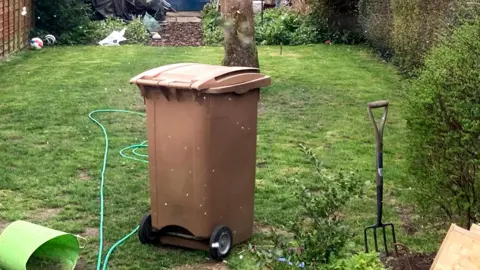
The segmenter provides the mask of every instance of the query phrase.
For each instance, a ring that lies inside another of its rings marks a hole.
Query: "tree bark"
[[[254,26],[254,21],[253,4],[251,0],[221,0],[221,8],[224,30],[224,59],[222,64],[225,66],[234,66],[259,67],[258,55],[254,35],[255,31]]]

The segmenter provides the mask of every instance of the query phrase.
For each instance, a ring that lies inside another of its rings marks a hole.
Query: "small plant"
[[[308,187],[302,186],[296,194],[301,205],[298,216],[296,221],[290,224],[289,231],[294,237],[290,237],[275,233],[272,245],[266,248],[250,247],[257,258],[259,265],[272,269],[290,269],[294,266],[304,266],[310,269],[327,269],[331,266],[354,265],[354,261],[340,261],[350,255],[346,249],[353,234],[351,230],[344,221],[342,212],[347,204],[356,196],[362,196],[363,182],[359,180],[354,172],[331,174],[322,167],[322,163],[317,159],[311,150],[300,144],[301,150],[312,164],[314,168],[313,175],[316,184]],[[364,265],[354,269],[382,269],[377,267],[379,261],[371,259],[367,260],[358,260],[359,264]]]
[[[216,9],[217,1],[211,1],[205,5],[202,11],[202,23],[203,37],[203,41],[205,45],[217,45],[222,43],[224,39],[224,32],[221,26],[221,13]]]
[[[281,44],[288,45],[298,45],[319,43],[328,40],[339,43],[358,43],[363,37],[351,31],[337,29],[334,23],[329,26],[327,19],[317,17],[315,12],[307,15],[290,8],[282,7],[283,8],[266,9],[263,13],[263,21],[260,13],[255,14],[255,39],[257,44],[266,45],[277,45]],[[216,0],[205,5],[202,14],[202,20],[204,44],[209,45],[217,45],[223,43],[223,31],[221,18],[221,14],[216,8]]]
[[[279,8],[275,9],[269,9],[264,11],[262,23],[261,15],[257,14],[255,17],[256,37],[257,44],[268,45],[277,45],[282,43],[285,45],[296,45],[316,43],[318,35],[315,28],[309,24],[305,16],[299,13],[286,8]]]
[[[325,267],[325,270],[380,270],[384,270],[385,267],[380,260],[378,254],[374,253],[360,253],[347,257],[349,258],[340,259],[333,262],[332,264]]]
[[[85,4],[83,1],[73,0],[64,0],[60,1],[54,0],[44,0],[40,1],[34,1],[35,21],[35,28],[32,32],[32,35],[37,36],[43,36],[47,34],[51,34],[57,37],[66,34],[79,27],[88,23],[93,13],[90,6]]]

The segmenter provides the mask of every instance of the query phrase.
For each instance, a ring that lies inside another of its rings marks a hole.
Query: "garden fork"
[[[372,228],[373,232],[375,248],[375,251],[378,252],[377,229],[382,228],[384,246],[386,255],[389,255],[387,246],[386,231],[386,227],[392,227],[392,239],[394,243],[396,243],[395,230],[393,223],[382,223],[383,207],[383,132],[387,116],[389,102],[385,100],[380,101],[371,102],[367,104],[369,116],[373,123],[376,141],[376,185],[377,207],[377,220],[376,224],[365,228],[364,233],[364,244],[366,253],[369,252],[367,235],[367,231]],[[376,123],[372,110],[377,108],[384,108],[383,115],[379,124]],[[395,246],[395,251],[397,251],[397,247]]]

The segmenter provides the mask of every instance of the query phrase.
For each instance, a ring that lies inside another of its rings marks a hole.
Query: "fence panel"
[[[25,48],[29,42],[29,33],[33,25],[32,23],[33,17],[32,10],[32,0],[0,0],[0,58],[4,58],[10,54]]]

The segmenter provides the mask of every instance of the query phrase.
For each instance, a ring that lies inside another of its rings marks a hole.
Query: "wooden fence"
[[[30,30],[33,26],[33,16],[32,0],[0,0],[0,58],[4,58],[10,54],[25,48],[29,43],[29,34]]]

